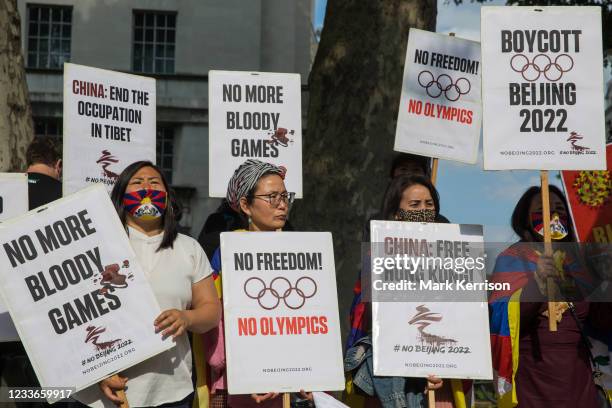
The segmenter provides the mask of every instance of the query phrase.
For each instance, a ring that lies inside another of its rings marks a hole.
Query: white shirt
[[[191,307],[192,285],[211,275],[212,269],[204,252],[197,241],[179,233],[172,247],[156,252],[163,238],[163,233],[155,236],[148,236],[128,226],[130,242],[144,271],[162,311],[170,309],[186,310]],[[130,407],[154,406],[182,400],[193,391],[192,378],[192,356],[187,334],[183,334],[176,341],[175,347],[123,371],[120,375],[128,377],[126,394]],[[115,407],[102,393],[97,384],[78,393],[75,399],[94,408],[107,407]]]

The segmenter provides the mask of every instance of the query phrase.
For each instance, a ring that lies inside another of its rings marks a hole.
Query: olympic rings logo
[[[304,306],[306,299],[312,298],[317,292],[317,284],[311,277],[302,277],[297,280],[294,287],[286,277],[277,277],[273,279],[268,287],[263,280],[257,277],[251,277],[244,282],[244,291],[248,298],[257,300],[260,307],[266,310],[272,310],[276,308],[282,300],[287,307],[293,310],[297,310]]]
[[[510,66],[513,71],[521,74],[526,81],[531,82],[538,80],[542,74],[548,81],[555,82],[561,79],[564,73],[568,72],[574,67],[574,62],[571,56],[567,54],[561,54],[557,56],[553,62],[549,56],[544,54],[536,54],[531,61],[525,54],[515,54],[510,61]]]
[[[471,89],[471,84],[469,80],[461,76],[455,83],[448,74],[440,74],[436,79],[431,71],[424,70],[418,74],[418,81],[419,85],[425,88],[427,95],[433,98],[437,98],[444,93],[446,99],[453,102],[458,100],[461,96],[469,93]]]

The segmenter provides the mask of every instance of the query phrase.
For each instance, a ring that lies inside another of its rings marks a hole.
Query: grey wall
[[[208,71],[212,69],[284,72],[296,72],[301,74],[303,84],[307,83],[311,63],[313,0],[102,0],[35,0],[32,4],[72,5],[71,62],[101,68],[129,72],[132,67],[132,10],[177,11],[176,36],[175,75],[157,75],[157,123],[172,124],[175,130],[173,185],[185,187],[194,192],[187,204],[191,210],[180,223],[190,226],[192,235],[198,234],[208,214],[217,207],[219,200],[208,198]],[[62,71],[27,69],[27,76],[34,116],[62,117]],[[22,42],[25,56],[27,41],[26,0],[17,0],[22,22]],[[303,107],[304,113],[308,104],[304,94]]]

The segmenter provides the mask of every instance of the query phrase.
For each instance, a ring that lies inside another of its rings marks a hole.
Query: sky
[[[481,134],[477,165],[469,165],[447,160],[440,160],[436,187],[440,193],[441,213],[454,223],[471,224],[484,224],[485,240],[489,242],[513,242],[518,239],[510,227],[510,217],[515,205],[522,194],[528,187],[540,184],[540,171],[483,171],[482,138]],[[454,32],[457,37],[480,41],[480,4],[464,0],[463,4],[457,6],[451,1],[447,3],[438,0],[437,31],[441,33]],[[324,22],[326,0],[315,0],[315,28],[321,27]],[[556,171],[549,174],[550,183],[562,187]],[[495,0],[485,3],[489,5],[503,5],[506,0]]]

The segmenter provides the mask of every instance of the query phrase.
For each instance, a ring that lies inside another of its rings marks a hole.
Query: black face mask
[[[395,215],[395,219],[399,221],[418,222],[426,222],[430,223],[435,222],[436,214],[435,209],[427,209],[411,210],[407,211],[400,208]]]

